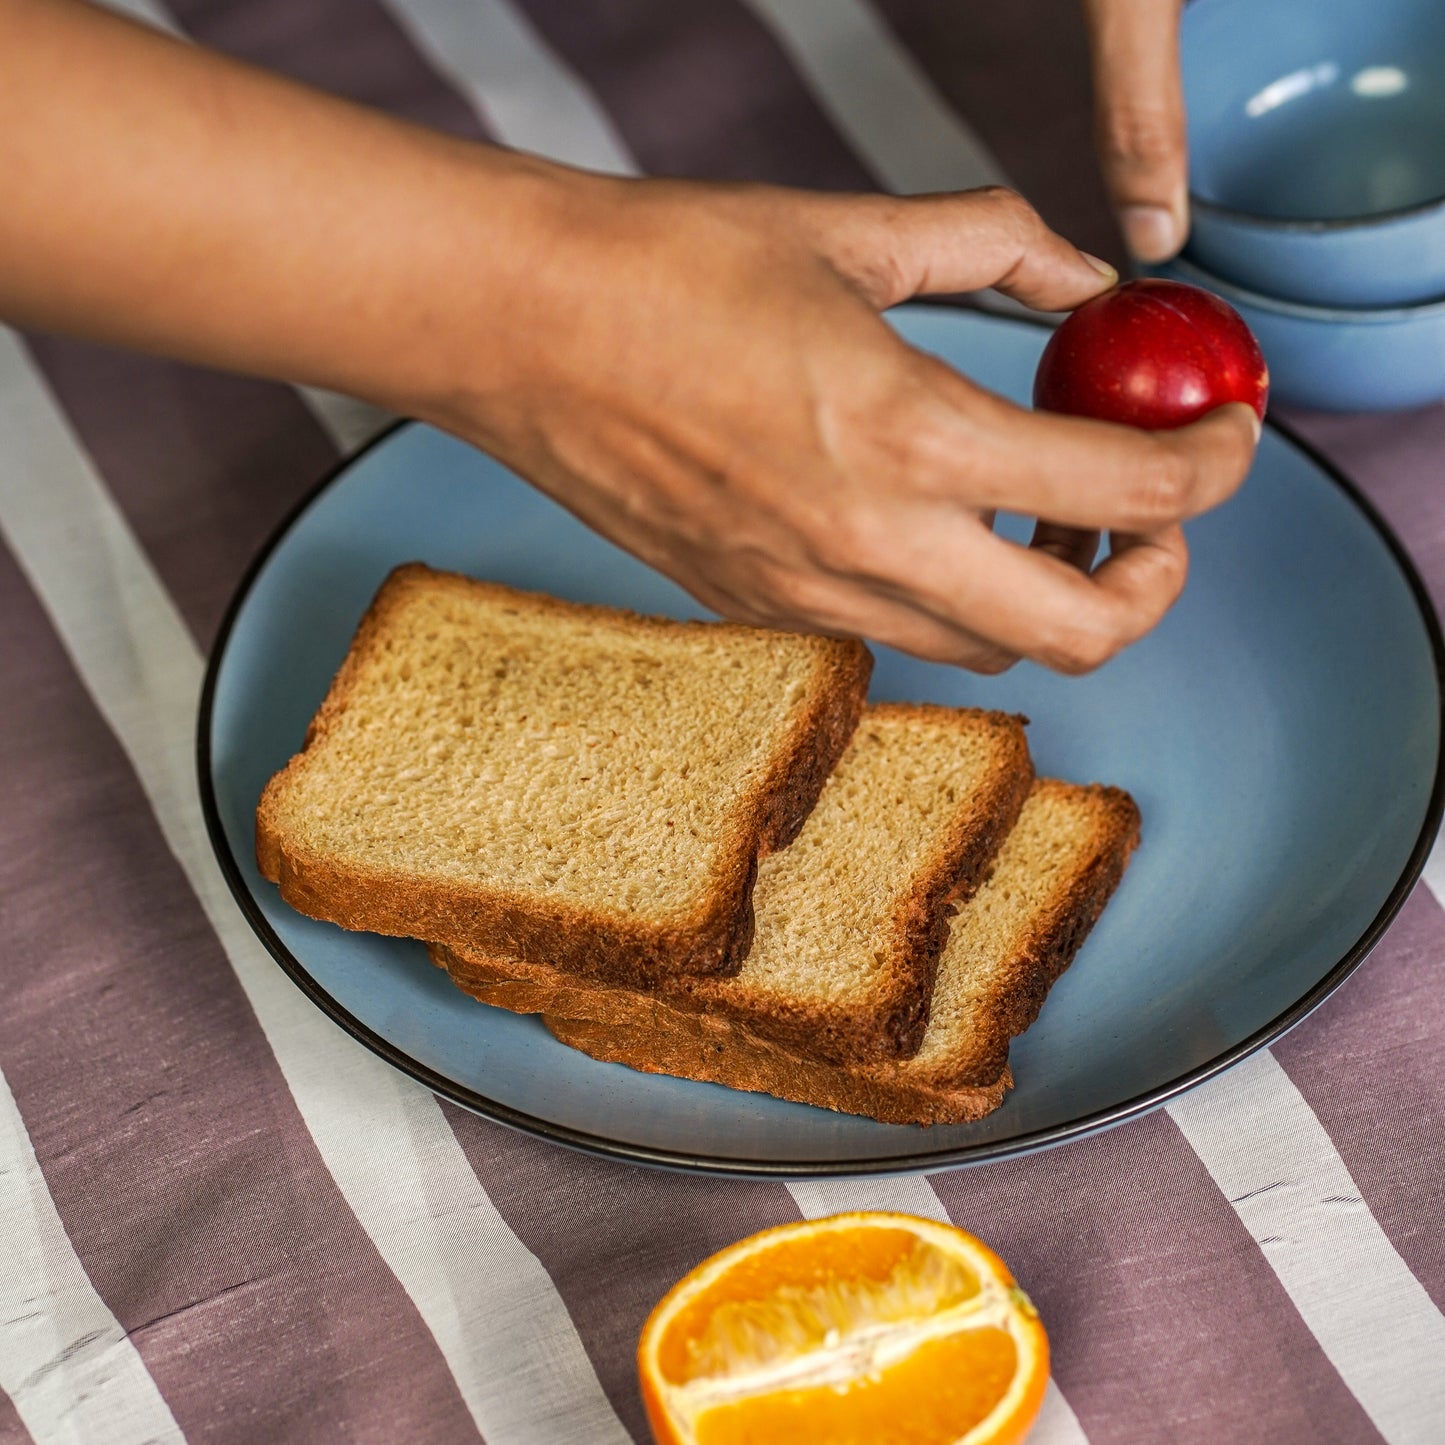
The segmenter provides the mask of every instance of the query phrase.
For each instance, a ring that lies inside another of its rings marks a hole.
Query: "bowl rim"
[[[1347,231],[1361,231],[1445,210],[1445,194],[1407,206],[1350,217],[1313,219],[1295,218],[1274,218],[1242,210],[1205,198],[1191,188],[1187,197],[1191,214],[1203,214],[1260,231],[1300,234],[1326,234]]]
[[[1277,298],[1255,291],[1222,277],[1182,253],[1159,265],[1143,269],[1142,274],[1159,279],[1172,279],[1201,285],[1224,298],[1261,311],[1305,321],[1328,324],[1383,325],[1445,317],[1445,294],[1405,306],[1356,308],[1318,306]]]
[[[1326,233],[1364,229],[1422,215],[1445,207],[1445,194],[1403,206],[1346,217],[1330,218],[1273,218],[1208,199],[1190,187],[1188,194],[1189,208],[1258,230],[1303,233]],[[1205,0],[1193,0],[1184,6],[1179,18],[1178,34],[1181,92],[1183,88],[1183,57],[1191,14],[1201,13]]]

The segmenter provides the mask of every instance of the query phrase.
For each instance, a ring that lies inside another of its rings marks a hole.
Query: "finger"
[[[1248,474],[1260,432],[1259,418],[1249,406],[1233,402],[1182,428],[1155,433],[1086,419],[1025,410],[979,390],[940,363],[929,363],[933,405],[919,408],[911,457],[916,479],[936,496],[952,496],[960,506],[1018,512],[1066,526],[1146,534],[1201,514],[1231,497]]]
[[[788,611],[755,619],[770,625],[787,625],[791,616],[806,616],[822,627],[861,633],[918,654],[986,670],[978,661],[981,647],[996,657],[1028,656],[1064,671],[1087,671],[1148,630],[1171,604],[1183,582],[1182,534],[1175,528],[1159,549],[1154,538],[1116,537],[1116,553],[1092,577],[1070,560],[1003,540],[987,530],[975,514],[898,497],[849,532],[852,538],[805,568],[780,571],[765,566],[749,592],[783,600]],[[859,598],[867,598],[867,616],[850,611]],[[958,653],[958,638],[966,638],[966,654]],[[896,604],[886,614],[881,598]]]
[[[745,547],[730,549],[730,569],[720,577],[716,550],[669,547],[655,529],[614,510],[576,507],[577,514],[590,525],[603,529],[615,542],[680,585],[699,602],[724,617],[758,626],[866,637],[921,658],[989,674],[999,674],[1016,663],[1019,658],[954,618],[942,618],[916,606],[904,592],[877,585],[859,573],[829,573],[800,560],[784,564],[770,550]],[[972,515],[964,521],[951,518],[960,529],[981,530],[978,519]],[[910,545],[919,542],[919,533],[904,526],[903,532]],[[890,508],[888,527],[898,522]]]
[[[840,271],[880,310],[917,295],[954,293],[995,287],[1029,306],[1046,310],[1070,310],[1117,283],[1117,274],[1109,264],[1087,255],[1048,227],[1032,206],[1016,193],[998,186],[958,194],[903,198],[846,196],[812,198],[807,211],[818,245]]]
[[[1055,670],[1074,675],[1093,671],[1152,630],[1177,600],[1186,582],[1188,555],[1182,531],[1176,527],[1148,536],[1114,535],[1112,553],[1088,578],[1045,555],[1012,547],[1000,560],[999,585],[1017,591],[1013,613],[999,631],[1006,646],[1017,636],[1028,644],[1017,649],[1032,659]]]
[[[979,632],[995,645],[1062,672],[1077,674],[1095,669],[1156,626],[1181,593],[1187,574],[1187,550],[1181,529],[1175,527],[1147,536],[1115,534],[1111,556],[1090,576],[1043,550],[1026,548],[994,536],[978,533],[968,545],[973,553],[970,564],[944,575],[916,570],[910,583],[919,606],[945,621],[954,615],[987,617]]]
[[[792,571],[783,582],[740,590],[736,582],[722,585],[702,580],[692,571],[686,584],[699,600],[723,617],[757,626],[863,637],[924,659],[995,676],[1013,666],[1020,658],[972,630],[935,616],[889,590],[855,579]]]
[[[1181,249],[1188,231],[1186,126],[1179,56],[1180,0],[1084,0],[1092,50],[1097,138],[1104,179],[1130,252],[1145,262],[1163,262]]]
[[[1060,526],[1046,521],[1038,521],[1029,545],[1033,549],[1045,552],[1086,574],[1090,572],[1100,541],[1100,533],[1096,530]]]

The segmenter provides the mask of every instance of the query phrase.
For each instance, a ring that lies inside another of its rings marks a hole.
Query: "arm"
[[[20,324],[78,334],[217,366],[333,386],[406,408],[434,392],[451,359],[436,354],[449,335],[427,276],[461,276],[488,289],[498,322],[532,262],[530,239],[554,189],[546,168],[500,150],[470,146],[390,120],[69,0],[0,0],[0,313]]]
[[[926,656],[993,670],[1024,654],[1072,671],[1096,665],[1154,625],[1182,587],[1186,554],[1177,523],[1229,495],[1245,475],[1257,431],[1248,408],[1227,408],[1189,429],[1159,436],[1016,409],[899,341],[877,312],[912,295],[998,286],[1033,306],[1063,310],[1113,282],[1007,191],[902,200],[604,178],[422,131],[171,40],[68,0],[0,0],[0,313],[15,320],[259,374],[338,388],[429,420],[491,451],[587,521],[730,617],[868,635]],[[996,507],[1049,518],[1032,550],[997,539],[987,520]],[[1059,527],[1117,530],[1115,554],[1094,572]]]

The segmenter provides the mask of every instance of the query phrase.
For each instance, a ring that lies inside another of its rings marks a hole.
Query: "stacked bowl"
[[[1438,0],[1193,0],[1183,14],[1182,45],[1192,184],[1190,241],[1183,255],[1156,273],[1207,287],[1231,302],[1255,331],[1271,369],[1273,395],[1287,403],[1333,410],[1387,409],[1422,405],[1445,398],[1445,4]]]

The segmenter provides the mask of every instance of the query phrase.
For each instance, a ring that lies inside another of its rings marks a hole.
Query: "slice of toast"
[[[557,600],[412,564],[393,571],[378,593],[298,753],[266,786],[257,813],[257,858],[262,872],[300,912],[350,928],[482,947],[593,978],[642,984],[666,974],[736,972],[752,941],[751,895],[759,857],[792,842],[854,730],[864,702],[872,660],[862,643],[716,623],[683,623]]]
[[[543,1015],[542,1023],[558,1041],[601,1062],[622,1064],[639,1071],[719,1084],[896,1124],[964,1123],[979,1120],[999,1107],[1013,1081],[1007,1068],[990,1086],[910,1087],[906,1080],[878,1077],[886,1070],[904,1071],[908,1062],[852,1067],[814,1063],[726,1022],[674,1012],[672,1020],[659,1028],[639,1026],[616,1027],[591,1019]]]
[[[686,1013],[653,998],[622,1024],[593,1017],[546,1015],[544,1023],[559,1040],[603,1061],[751,1090],[889,1122],[925,1125],[974,1121],[998,1106],[1009,1083],[1008,1042],[1035,1020],[1050,986],[1068,966],[1119,882],[1140,834],[1137,808],[1122,790],[1039,780],[999,856],[992,876],[956,918],[939,970],[929,1024],[919,1053],[905,1061],[842,1068],[806,1059],[725,1019]]]
[[[655,1008],[703,1013],[733,1021],[802,1055],[844,1063],[908,1057],[922,1041],[940,955],[949,931],[949,904],[975,891],[1017,818],[1033,778],[1022,721],[1006,714],[889,703],[869,709],[794,845],[762,863],[754,898],[758,929],[753,948],[735,978],[664,978],[653,992],[593,988],[557,969],[470,947],[432,950],[461,988],[512,1010],[586,1017],[625,1029]]]

